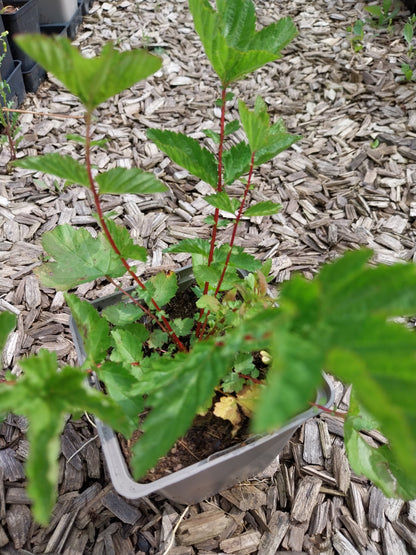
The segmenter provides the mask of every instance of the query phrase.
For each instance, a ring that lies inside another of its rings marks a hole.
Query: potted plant
[[[143,282],[135,268],[135,261],[146,261],[147,253],[110,214],[103,213],[102,194],[157,194],[167,189],[153,175],[137,169],[115,168],[97,173],[91,161],[91,149],[98,145],[92,135],[92,113],[102,102],[161,68],[159,58],[140,50],[120,52],[108,44],[99,56],[87,60],[62,37],[23,36],[16,40],[30,55],[51,71],[85,106],[85,136],[75,138],[85,147],[85,164],[58,153],[18,160],[17,166],[43,171],[90,189],[101,230],[95,237],[85,229],[63,225],[44,235],[42,243],[49,260],[36,271],[44,286],[67,290],[102,276],[117,288],[121,298],[106,300],[100,310],[72,294],[65,294],[82,341],[80,367],[57,370],[56,354],[43,351],[20,362],[25,375],[17,381],[10,377],[0,386],[0,411],[13,410],[28,416],[31,450],[27,468],[35,517],[45,523],[53,504],[60,433],[66,413],[92,412],[102,421],[129,438],[139,422],[142,435],[133,448],[132,469],[136,478],[148,470],[187,430],[196,414],[214,413],[230,421],[235,435],[243,414],[250,411],[252,432],[261,434],[277,428],[315,402],[316,390],[324,383],[323,368],[355,386],[351,409],[345,421],[346,444],[354,470],[367,475],[389,495],[416,498],[414,409],[416,335],[392,318],[414,314],[416,307],[416,267],[412,264],[370,267],[371,251],[361,250],[348,253],[326,266],[311,282],[298,276],[282,286],[277,301],[268,291],[267,284],[271,261],[260,262],[237,245],[240,219],[274,214],[280,208],[271,200],[249,203],[255,169],[300,138],[287,132],[281,119],[271,124],[265,102],[258,96],[251,109],[242,99],[238,101],[239,121],[225,119],[232,98],[231,84],[276,58],[297,33],[289,17],[256,32],[255,10],[251,0],[220,0],[215,11],[207,0],[190,0],[189,4],[203,47],[220,81],[220,116],[218,131],[205,132],[217,146],[217,155],[191,137],[168,130],[149,129],[148,135],[170,158],[213,188],[204,199],[213,209],[208,221],[212,226],[211,239],[190,238],[170,246],[167,251],[191,255],[194,286],[184,274],[186,301],[176,299],[182,287],[176,272],[160,273]],[[367,444],[359,433],[362,428],[377,426],[390,439],[390,445],[377,449]],[[225,140],[241,125],[247,139],[229,147]],[[107,395],[86,386],[85,375],[104,385]],[[117,280],[126,273],[134,281],[133,289],[124,289]],[[4,337],[13,326],[13,317],[3,313]],[[230,183],[238,182],[241,194],[237,199],[228,194]],[[229,242],[218,242],[221,227],[229,228]],[[103,443],[115,441],[111,431],[102,427]],[[171,484],[171,478],[163,479],[159,491],[165,492]],[[253,458],[243,446],[232,452]],[[181,473],[179,488],[188,488]],[[232,454],[226,453],[224,461],[227,466]],[[260,440],[266,450],[267,437]]]
[[[21,60],[21,69],[25,86],[26,92],[35,92],[46,75],[45,70],[26,53],[21,49],[14,39],[15,35],[23,33],[40,33],[38,4],[38,0],[4,0],[4,6],[2,10],[2,17],[4,25],[9,34],[11,51],[15,60]]]

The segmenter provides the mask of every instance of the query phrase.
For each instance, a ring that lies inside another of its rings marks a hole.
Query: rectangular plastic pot
[[[0,80],[7,79],[14,70],[15,66],[9,43],[7,36],[3,39],[6,44],[6,50],[5,55],[0,65]],[[0,14],[0,36],[5,30],[4,23]],[[0,43],[0,55],[4,54]]]
[[[44,68],[37,63],[34,63],[30,69],[26,71],[22,72],[26,92],[36,92],[38,89],[41,83],[45,80],[46,76],[46,72]]]
[[[41,25],[48,24],[66,24],[71,20],[78,8],[77,0],[39,0],[39,20]]]
[[[51,35],[56,35],[66,37],[68,36],[68,26],[64,24],[46,24],[40,26],[40,30],[42,34]]]
[[[22,64],[18,59],[13,62],[14,65],[14,69],[6,80],[6,81],[10,88],[10,92],[6,92],[6,100],[7,102],[11,101],[13,108],[18,108],[23,102],[25,98],[26,94],[21,68]],[[2,98],[0,98],[0,105],[4,104]]]
[[[34,60],[25,53],[13,40],[13,35],[21,33],[40,33],[38,6],[38,0],[3,0],[4,7],[11,6],[19,9],[14,13],[3,13],[2,17],[5,28],[10,32],[8,37],[12,53],[14,58],[22,62],[22,72],[29,71],[33,66]]]
[[[95,420],[104,456],[114,488],[119,494],[128,499],[137,499],[156,493],[181,504],[194,504],[234,485],[258,474],[271,464],[286,445],[294,433],[305,421],[319,413],[316,408],[310,408],[290,421],[276,432],[266,435],[249,438],[244,443],[214,454],[201,461],[153,482],[142,484],[137,482],[132,478],[123,455],[116,435],[112,429],[97,419]],[[335,392],[328,378],[323,373],[324,385],[316,394],[320,404],[329,409],[333,404]],[[85,361],[86,356],[78,329],[72,317],[70,325],[80,365]],[[188,267],[178,271],[179,291],[187,288],[194,282],[192,268]],[[122,299],[122,293],[115,293],[91,303],[99,310],[118,302]],[[93,385],[99,389],[97,378],[93,376]]]

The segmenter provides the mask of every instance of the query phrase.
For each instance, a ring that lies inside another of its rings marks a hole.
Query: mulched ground
[[[359,18],[366,19],[363,4],[347,0],[292,0],[285,2],[256,0],[259,23],[264,26],[281,16],[292,15],[300,33],[280,60],[259,71],[233,89],[248,103],[261,93],[273,117],[283,117],[290,132],[301,134],[303,140],[258,171],[252,201],[270,199],[283,204],[280,214],[243,224],[240,243],[262,260],[271,257],[276,286],[297,271],[310,278],[322,264],[348,249],[365,245],[373,249],[375,262],[414,260],[416,203],[416,91],[414,83],[403,81],[400,66],[404,61],[412,65],[401,31],[409,13],[403,10],[390,29],[373,29],[366,25],[362,51],[353,52],[346,29]],[[342,422],[334,416],[325,415],[306,424],[267,474],[187,509],[156,496],[128,503],[113,492],[102,461],[94,428],[88,421],[68,422],[63,438],[59,498],[51,525],[41,530],[31,520],[22,464],[27,455],[24,420],[10,416],[0,429],[0,553],[125,554],[204,555],[223,553],[272,555],[276,553],[404,554],[416,552],[416,502],[387,501],[378,489],[349,470],[342,440]],[[105,209],[112,212],[151,253],[151,272],[186,264],[186,256],[161,254],[164,248],[176,240],[191,235],[208,236],[209,231],[203,221],[209,211],[199,197],[208,187],[173,164],[145,138],[147,127],[181,130],[203,139],[202,128],[218,126],[218,110],[211,108],[219,90],[195,35],[185,0],[96,1],[74,41],[87,55],[97,52],[105,40],[114,39],[124,48],[143,46],[162,54],[163,69],[146,81],[121,94],[96,112],[95,138],[109,137],[108,150],[96,150],[94,163],[101,168],[138,166],[155,172],[170,188],[169,193],[149,198],[133,195],[105,198]],[[52,178],[16,170],[12,175],[0,174],[0,309],[12,310],[20,320],[5,349],[3,364],[18,374],[17,357],[45,347],[56,351],[62,363],[76,363],[62,294],[41,286],[32,274],[41,254],[40,237],[44,231],[66,222],[96,230],[89,193],[78,187],[65,189]],[[27,96],[23,109],[73,116],[63,120],[27,113],[21,116],[23,138],[18,156],[55,151],[82,157],[82,147],[65,142],[66,133],[82,133],[82,124],[73,117],[83,112],[75,99],[51,77],[36,94]],[[101,281],[79,286],[78,295],[90,299],[113,292],[113,287]],[[342,411],[347,409],[348,390],[337,384],[337,400]],[[0,152],[0,169],[8,162],[7,146]],[[375,433],[372,441],[384,441]]]

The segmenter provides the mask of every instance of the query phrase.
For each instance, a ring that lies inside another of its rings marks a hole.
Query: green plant
[[[21,130],[19,123],[19,117],[18,113],[14,113],[6,110],[10,110],[14,107],[12,101],[8,101],[7,97],[11,92],[9,85],[5,80],[0,79],[0,124],[3,128],[4,132],[0,137],[0,144],[8,144],[10,151],[11,160],[15,160],[17,147],[22,138],[19,134]],[[7,45],[5,38],[8,33],[7,31],[0,34],[0,47],[2,48],[2,52],[0,55],[0,67],[7,51]]]
[[[359,52],[363,48],[364,28],[364,22],[361,20],[357,20],[353,26],[348,26],[347,31],[350,35],[349,39],[350,41],[351,47],[355,52]]]
[[[233,96],[230,86],[247,74],[280,57],[280,52],[296,35],[296,28],[287,17],[257,32],[252,0],[218,0],[216,12],[206,0],[190,0],[189,4],[199,36],[220,83],[220,118],[217,132],[206,133],[217,143],[217,155],[190,136],[166,130],[149,129],[148,136],[176,163],[213,187],[204,200],[213,207],[211,240],[187,239],[169,247],[167,251],[191,255],[195,280],[196,305],[189,318],[170,318],[165,307],[177,292],[176,273],[159,273],[144,284],[135,271],[134,260],[146,261],[147,252],[102,209],[101,194],[153,194],[166,189],[152,174],[136,169],[114,168],[94,175],[91,162],[92,112],[104,101],[160,68],[160,60],[145,51],[119,52],[108,44],[98,57],[86,60],[66,39],[27,35],[18,38],[19,45],[77,96],[85,107],[85,164],[58,153],[16,161],[17,166],[45,172],[90,189],[101,230],[95,238],[87,230],[64,225],[44,234],[42,244],[49,258],[36,272],[44,286],[66,290],[103,276],[125,294],[124,301],[100,314],[88,303],[71,294],[65,295],[83,338],[87,358],[81,368],[65,368],[56,373],[56,355],[45,351],[21,361],[24,377],[16,381],[10,375],[0,387],[0,410],[25,414],[29,420],[31,450],[27,468],[36,519],[46,523],[53,502],[59,432],[66,412],[90,411],[127,436],[137,427],[138,415],[150,408],[142,426],[143,434],[134,453],[133,470],[138,477],[157,460],[190,425],[195,414],[210,405],[216,388],[235,401],[243,387],[257,388],[252,430],[261,433],[275,428],[303,409],[322,380],[323,367],[353,385],[356,397],[345,425],[347,445],[353,467],[365,472],[389,495],[416,498],[415,334],[392,318],[416,312],[416,267],[412,264],[370,267],[370,250],[352,251],[325,267],[312,282],[298,276],[281,287],[278,304],[266,294],[270,260],[262,264],[237,245],[240,218],[274,214],[280,207],[270,200],[249,204],[255,169],[300,139],[286,131],[281,119],[271,124],[265,102],[258,96],[250,109],[241,98],[238,102],[239,119],[226,123],[226,113]],[[391,441],[390,447],[377,448],[364,444],[359,431],[375,424]],[[82,378],[93,370],[104,383],[109,396],[87,389]],[[251,355],[262,351],[268,366],[267,377],[259,376]],[[115,281],[127,272],[136,284],[133,292],[124,291]],[[247,139],[228,147],[227,139],[241,124]],[[13,317],[4,314],[0,341],[13,328]],[[230,243],[220,244],[217,233],[222,225],[230,227]],[[242,192],[239,198],[228,196],[229,185],[239,181]],[[221,210],[233,217],[232,221],[220,219]],[[249,272],[244,278],[237,269]]]
[[[413,45],[412,43],[414,35],[414,31],[416,23],[416,15],[414,14],[410,17],[409,17],[403,28],[403,36],[407,45],[408,49],[408,56],[411,57],[413,56]]]
[[[401,66],[401,71],[404,76],[406,80],[406,81],[410,82],[414,80],[414,73],[409,64],[405,63],[402,63]]]
[[[398,14],[400,10],[399,5],[396,5],[395,0],[382,0],[381,5],[375,5],[367,6],[364,8],[367,12],[371,14],[372,19],[367,20],[371,25],[378,28],[385,27],[390,27],[393,21]]]

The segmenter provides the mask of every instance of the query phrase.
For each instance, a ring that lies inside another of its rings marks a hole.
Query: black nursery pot
[[[0,68],[0,79],[7,79],[15,69],[15,66],[11,52],[10,45],[7,37],[3,39],[6,45],[6,50],[5,55],[1,63]],[[0,36],[5,30],[4,24],[1,16],[0,15]],[[0,45],[0,55],[4,53]],[[1,1],[0,3],[0,9],[1,7]]]
[[[13,69],[9,76],[5,79],[11,91],[6,91],[6,103],[11,102],[13,108],[17,108],[21,105],[25,98],[26,94],[24,82],[22,73],[21,68],[21,61],[13,61]],[[3,100],[0,96],[0,106],[4,105],[3,104]],[[3,75],[1,79],[4,79]]]
[[[9,32],[8,38],[10,43],[11,51],[13,58],[22,61],[22,71],[25,72],[31,71],[35,63],[33,59],[24,52],[13,40],[14,35],[22,33],[40,33],[38,6],[38,0],[3,0],[4,6],[12,6],[19,9],[14,13],[6,13],[2,14],[4,26]]]

